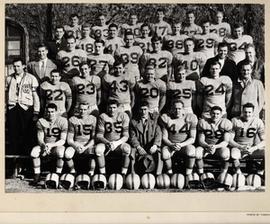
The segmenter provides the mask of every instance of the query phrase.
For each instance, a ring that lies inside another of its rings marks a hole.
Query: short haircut
[[[117,29],[118,29],[118,25],[114,23],[111,23],[108,28],[109,29],[115,27]]]
[[[79,68],[80,68],[85,65],[87,65],[89,68],[89,64],[85,61],[84,61],[79,64]]]
[[[145,70],[151,70],[149,69],[155,70],[155,65],[153,63],[149,62],[145,65]]]
[[[73,34],[69,34],[66,36],[66,40],[70,39],[74,39],[75,43],[76,42],[76,38],[75,37]]]
[[[59,73],[59,75],[61,75],[61,71],[58,69],[54,69],[49,73],[51,74],[55,73]]]
[[[108,100],[107,105],[107,106],[115,104],[118,106],[119,104],[120,103],[116,100],[110,99],[112,100]]]
[[[115,57],[115,60],[113,64],[113,67],[117,66],[122,65],[124,66],[124,62],[121,57]]]
[[[184,40],[184,44],[186,44],[187,41],[192,41],[195,46],[195,42],[193,38],[188,38]]]
[[[63,29],[63,31],[65,31],[64,26],[60,25],[57,25],[55,29],[55,30],[59,29]]]
[[[16,62],[22,62],[20,63],[24,64],[23,61],[24,60],[20,57],[16,58],[12,61],[12,65],[13,64]]]
[[[50,109],[48,108],[55,109],[57,112],[57,105],[53,103],[49,103],[46,107],[46,109]]]
[[[88,106],[89,108],[89,103],[87,102],[80,102],[79,104],[79,108],[82,104],[84,106]]]
[[[253,48],[255,50],[256,49],[254,44],[250,43],[248,43],[247,45],[246,43],[245,50],[247,50],[249,48]]]
[[[241,65],[241,66],[240,70],[241,68],[242,70],[243,66],[247,66],[248,64],[252,69],[252,64],[249,62],[245,60],[244,60]]]
[[[174,101],[173,99],[171,105],[173,106],[177,104],[177,103],[181,103],[184,108],[184,102],[183,101],[179,99],[175,99]]]
[[[254,112],[254,110],[255,106],[251,103],[250,102],[243,105],[243,109],[246,108],[252,108]]]
[[[154,35],[151,39],[152,44],[154,42],[158,42],[158,41],[162,43],[162,37],[157,35]]]
[[[222,112],[222,108],[218,106],[213,106],[210,111],[212,112],[216,110],[218,110]]]
[[[242,23],[236,23],[233,25],[233,29],[236,29],[244,26],[243,25]]]
[[[102,16],[106,17],[105,13],[102,12],[98,14],[97,17],[98,18]]]
[[[147,23],[143,23],[140,28],[142,29],[144,27],[148,27],[150,30],[150,25]]]
[[[204,19],[204,21],[203,19],[201,23],[202,25],[206,23],[212,24],[211,23],[209,19]]]
[[[223,47],[227,47],[228,49],[228,44],[225,42],[220,42],[218,45],[218,49],[222,48]]]
[[[132,31],[126,31],[124,37],[125,40],[126,36],[131,35],[134,37],[134,35]]]
[[[221,67],[221,63],[219,61],[215,60],[216,61],[211,62],[210,67],[214,66],[215,65],[219,65],[219,67]]]
[[[69,18],[70,18],[70,19],[75,17],[79,18],[78,14],[74,13],[72,14],[71,14]]]
[[[94,44],[101,43],[104,47],[105,45],[104,39],[103,41],[101,38],[97,38],[94,43]]]
[[[186,15],[193,14],[195,17],[195,12],[192,10],[188,10],[186,13]]]
[[[85,23],[82,25],[82,29],[85,28],[91,28],[91,25],[89,23]]]
[[[44,47],[47,51],[48,49],[48,48],[46,44],[45,43],[41,43],[37,45],[37,49]]]
[[[163,12],[164,15],[165,13],[165,9],[163,8],[158,8],[156,12]]]
[[[144,100],[140,102],[139,107],[149,107],[149,103],[146,101]]]

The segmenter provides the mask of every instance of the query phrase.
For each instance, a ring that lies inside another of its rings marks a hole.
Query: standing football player
[[[87,56],[93,53],[94,51],[94,44],[95,40],[92,38],[90,36],[91,29],[90,24],[86,23],[82,25],[82,37],[78,42],[78,47],[83,50],[87,53]]]
[[[182,27],[181,33],[187,35],[191,37],[196,34],[200,34],[202,33],[202,29],[199,25],[195,24],[195,13],[192,11],[187,11],[186,16],[186,20]]]
[[[79,23],[79,18],[78,14],[72,14],[69,19],[70,19],[70,25],[65,25],[64,28],[65,32],[69,35],[73,35],[76,39],[77,40],[79,40],[81,37],[81,32],[82,28],[80,24]]]
[[[113,23],[109,25],[109,27],[108,36],[105,43],[105,47],[106,53],[108,53],[112,55],[114,55],[116,50],[121,46],[125,45],[125,44],[122,38],[118,37],[118,34],[119,26]]]
[[[135,45],[136,45],[140,46],[144,53],[148,53],[152,51],[151,41],[150,30],[151,32],[149,24],[145,23],[141,25],[141,36],[136,38],[135,41]]]
[[[105,40],[108,36],[108,27],[106,19],[106,15],[102,13],[97,16],[97,25],[93,26],[91,30],[91,36],[95,39],[103,39],[105,42]]]
[[[165,14],[165,10],[161,8],[159,8],[158,10],[157,8],[156,14],[157,22],[152,24],[151,27],[152,31],[158,36],[163,37],[171,33],[172,32],[170,24],[164,21]]]
[[[121,36],[125,37],[126,32],[131,32],[133,33],[135,38],[140,37],[141,35],[141,25],[143,24],[138,22],[138,18],[136,13],[130,13],[129,17],[129,21],[128,23],[124,23],[121,27]]]

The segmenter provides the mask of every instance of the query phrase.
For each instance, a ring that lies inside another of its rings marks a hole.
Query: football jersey
[[[226,23],[227,22],[223,22],[219,24],[211,24],[210,28],[210,32],[216,33],[219,37],[219,42],[222,42],[223,38],[230,35],[231,33],[231,29],[230,24]]]
[[[82,28],[81,25],[78,25],[73,27],[69,25],[65,25],[64,28],[65,32],[68,33],[72,33],[73,37],[74,35],[76,39],[80,39],[81,37],[81,32]]]
[[[130,104],[131,102],[131,98],[130,91],[134,91],[133,90],[135,84],[135,80],[131,78],[125,74],[120,76],[115,76],[108,74],[106,74],[103,78],[103,91],[107,93],[108,99],[109,100],[115,100],[122,104],[126,104],[126,103]]]
[[[170,67],[172,62],[172,54],[168,51],[163,50],[159,52],[146,53],[141,56],[141,62],[143,67],[148,63],[153,64],[155,67],[156,74],[156,78],[159,79],[163,77],[168,75],[168,67]]]
[[[60,63],[63,70],[63,72],[67,73],[68,72],[72,69],[77,68],[79,71],[79,66],[81,62],[86,61],[87,57],[87,55],[85,51],[81,49],[75,49],[74,51],[70,52],[63,50],[59,51],[57,54],[56,58]]]
[[[162,124],[164,127],[168,132],[168,138],[171,142],[176,143],[180,143],[186,141],[190,136],[191,129],[192,130],[196,130],[198,120],[195,114],[187,114],[182,118],[176,118],[174,119],[167,115],[168,114],[163,114],[161,117]]]
[[[108,36],[108,25],[104,25],[106,26],[93,26],[91,29],[91,34],[93,38],[99,38],[106,39]]]
[[[77,77],[73,77],[72,81],[72,85],[74,89],[75,95],[75,105],[79,105],[81,103],[85,103],[89,104],[89,106],[97,105],[97,92],[101,87],[101,82],[100,77],[93,75],[85,78]]]
[[[68,126],[68,122],[66,118],[60,116],[56,118],[56,119],[54,122],[50,122],[47,120],[43,118],[40,118],[37,123],[37,129],[38,133],[40,131],[44,133],[44,140],[45,144],[48,143],[53,143],[61,139],[66,141],[66,137],[64,140],[64,136],[62,135],[67,134]]]
[[[229,37],[225,37],[224,40],[228,45],[229,47],[228,57],[232,60],[235,61],[236,64],[242,60],[246,59],[245,58],[245,48],[247,44],[251,44],[253,43],[253,39],[251,36],[247,35],[243,35],[243,36],[237,39]]]
[[[199,94],[202,94],[204,99],[203,106],[203,112],[211,111],[209,110],[214,106],[218,106],[222,108],[223,113],[226,113],[226,109],[225,98],[227,92],[231,92],[232,90],[232,83],[231,79],[227,76],[219,76],[221,77],[215,79],[206,77],[202,77],[200,81],[199,80],[198,90]]]
[[[183,26],[181,30],[181,34],[183,34],[187,35],[191,37],[196,34],[200,34],[202,33],[202,29],[199,25],[193,24],[189,26]]]
[[[146,101],[148,104],[150,109],[155,108],[159,108],[160,95],[165,94],[166,92],[166,84],[162,80],[158,79],[153,82],[149,82],[147,83],[142,80],[138,81],[135,87],[135,91],[137,99],[142,101]]]
[[[124,36],[126,32],[131,32],[133,33],[135,38],[139,37],[141,34],[141,27],[142,23],[136,23],[135,25],[131,25],[124,23],[126,24],[123,24],[121,28],[122,29],[121,33],[122,31],[122,36]]]
[[[149,52],[151,52],[153,50],[151,42],[151,37],[143,38],[139,37],[135,39],[135,41],[134,45],[139,46],[140,46],[144,53]]]
[[[164,37],[163,48],[171,52],[173,55],[175,51],[176,51],[180,53],[184,53],[184,43],[185,39],[189,38],[190,37],[184,34],[182,35],[168,35]]]
[[[262,120],[258,118],[253,118],[249,121],[243,121],[240,117],[236,117],[232,119],[232,123],[233,127],[232,130],[235,134],[234,141],[240,144],[245,145],[253,146],[255,142],[255,139],[258,134],[260,135],[264,135],[265,130],[264,129],[264,124]]]
[[[215,33],[210,33],[208,34],[202,34],[194,35],[193,37],[195,41],[195,45],[198,52],[201,52],[205,54],[206,59],[211,58],[215,56],[215,49],[217,45],[218,41],[219,43],[219,38],[217,34]]]
[[[109,66],[112,66],[114,62],[114,57],[112,55],[108,54],[96,55],[98,54],[91,54],[87,56],[90,67],[94,65],[96,66],[95,75],[102,77],[106,74],[109,73]]]
[[[74,135],[74,141],[77,142],[84,144],[86,144],[91,140],[94,130],[95,132],[96,126],[96,117],[93,116],[93,115],[89,115],[84,118],[73,116],[69,119],[68,128],[68,133],[73,133]]]
[[[69,85],[65,82],[61,82],[59,83],[60,84],[54,85],[47,81],[44,81],[40,86],[41,97],[46,101],[45,106],[49,104],[50,103],[54,103],[57,107],[57,111],[61,113],[67,112],[66,111],[66,103],[67,99],[71,99],[72,97],[71,89],[70,89]]]
[[[122,38],[118,37],[116,37],[112,39],[108,38],[107,39],[105,42],[105,49],[106,53],[113,55],[114,55],[116,50],[120,47],[125,45],[125,44]]]
[[[94,44],[95,40],[93,38],[89,37],[79,40],[78,45],[79,48],[83,50],[87,53],[87,56],[93,53],[94,51]]]
[[[232,128],[232,124],[231,121],[225,118],[221,118],[217,123],[218,124],[214,124],[210,119],[200,119],[198,122],[198,131],[199,133],[203,133],[205,136],[205,142],[208,144],[214,145],[219,143],[223,141],[224,139],[224,134],[227,132],[231,132]]]
[[[111,117],[106,114],[107,113],[102,113],[99,117],[98,121],[97,134],[103,134],[104,138],[105,138],[109,141],[116,141],[123,137],[123,135],[124,135],[128,136],[129,128],[129,119],[128,115],[124,112],[119,112],[115,115],[117,116]]]
[[[163,37],[167,35],[172,33],[172,30],[170,24],[166,23],[168,22],[162,21],[161,22],[155,23],[151,25],[151,27],[152,31],[156,33],[159,36]]]
[[[200,52],[193,52],[189,54],[182,54],[177,52],[174,56],[173,61],[173,66],[176,67],[180,66],[184,66],[186,70],[186,78],[189,80],[198,80],[200,77],[200,71],[203,66],[204,66],[206,59],[204,54]]]
[[[196,89],[195,82],[190,80],[186,80],[178,83],[174,81],[169,81],[167,85],[167,89],[168,95],[169,97],[166,99],[170,101],[173,100],[181,100],[184,104],[184,108],[191,108],[192,106],[192,95],[195,93]]]

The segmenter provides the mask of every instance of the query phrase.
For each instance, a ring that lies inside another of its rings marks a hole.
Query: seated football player
[[[50,155],[54,155],[57,159],[56,168],[56,172],[59,176],[62,171],[64,163],[64,155],[65,149],[64,145],[66,141],[68,125],[68,122],[66,118],[57,115],[57,107],[54,103],[49,103],[46,108],[46,112],[44,118],[40,118],[37,123],[37,133],[38,145],[33,148],[30,155],[33,161],[34,174],[34,178],[33,185],[37,185],[39,183],[40,179],[41,167],[40,169],[41,163],[41,158]]]
[[[80,76],[73,77],[72,82],[72,87],[74,98],[74,104],[75,106],[73,115],[77,115],[75,114],[78,113],[79,105],[84,102],[88,104],[88,110],[89,114],[91,114],[97,117],[99,113],[98,106],[101,100],[101,81],[99,76],[93,74],[92,75],[89,66],[88,62],[84,62],[80,64]]]
[[[151,26],[152,31],[158,36],[163,37],[171,33],[172,32],[170,24],[165,21],[164,20],[165,14],[165,10],[161,8],[158,8],[156,12],[156,23],[153,23]]]
[[[174,80],[169,81],[167,85],[167,95],[166,100],[167,98],[166,106],[171,105],[172,101],[177,99],[181,100],[184,104],[184,107],[185,113],[193,113],[193,108],[195,108],[196,104],[196,86],[194,81],[190,80],[186,80],[186,71],[185,67],[181,66],[179,68],[178,66],[174,72]]]
[[[142,101],[139,106],[139,112],[137,116],[135,114],[130,124],[130,144],[132,148],[131,151],[131,167],[132,173],[134,170],[134,164],[142,163],[146,165],[140,167],[143,167],[143,174],[146,170],[148,172],[152,172],[158,175],[161,174],[162,169],[161,152],[160,148],[161,144],[162,136],[160,127],[158,124],[158,113],[150,113],[149,111],[148,102]],[[154,161],[151,164],[151,160]],[[149,160],[149,162],[146,161]],[[138,166],[135,167],[138,168]]]
[[[225,118],[222,118],[222,108],[218,106],[212,106],[210,113],[210,118],[200,119],[198,123],[198,146],[196,149],[196,163],[199,175],[204,174],[204,164],[203,159],[208,156],[215,158],[221,161],[221,173],[227,173],[229,165],[230,151],[228,147],[227,147],[230,140],[230,133],[232,129],[232,125],[231,121]]]
[[[141,32],[141,36],[140,36],[135,39],[135,44],[133,45],[137,45],[140,46],[144,53],[148,53],[152,51],[151,40],[150,31],[151,33],[150,26],[150,25],[146,23],[145,23],[140,26]]]
[[[138,103],[139,105],[140,101],[145,101],[147,102],[149,106],[149,110],[151,113],[155,112],[159,113],[163,108],[166,102],[166,84],[162,80],[158,79],[155,78],[156,75],[155,70],[155,66],[151,64],[147,64],[145,69],[145,73],[142,75],[143,79],[137,82],[134,89],[135,94],[136,98],[136,104]]]
[[[46,106],[51,103],[54,103],[57,107],[58,108],[57,113],[61,115],[62,116],[67,117],[67,113],[68,113],[71,107],[72,103],[72,95],[71,90],[68,84],[65,82],[60,81],[61,77],[60,72],[59,70],[52,70],[51,73],[50,77],[50,81],[46,81],[41,84],[40,87],[40,95],[41,105],[43,113],[44,113]]]
[[[243,111],[241,116],[239,117],[232,118],[232,124],[233,126],[232,130],[232,134],[230,142],[231,150],[231,157],[233,161],[233,165],[235,168],[236,173],[241,173],[240,164],[240,159],[262,159],[262,163],[259,168],[257,172],[262,176],[264,168],[265,136],[265,129],[264,124],[262,120],[254,116],[254,105],[251,103],[247,103],[243,105]],[[256,136],[260,137],[258,142]]]
[[[91,26],[91,25],[87,23],[86,23],[82,25],[82,37],[79,41],[78,39],[78,47],[83,50],[87,53],[87,56],[93,53],[94,51],[94,46],[95,38],[94,40],[91,36],[90,38]]]
[[[68,146],[65,151],[64,157],[65,159],[71,174],[75,174],[76,172],[74,165],[73,158],[75,154],[80,155],[83,157],[88,159],[90,168],[89,173],[90,176],[93,176],[95,169],[94,146],[95,142],[94,141],[96,125],[96,117],[88,114],[89,106],[87,103],[80,103],[79,108],[79,114],[71,117],[69,120],[67,139]]]
[[[130,32],[126,32],[124,36],[124,39],[125,45],[118,48],[115,53],[115,57],[120,57],[124,63],[124,65],[125,73],[136,81],[140,79],[139,60],[143,53],[141,47],[137,46],[134,45],[134,34]]]
[[[106,74],[103,78],[102,82],[102,86],[103,102],[110,100],[116,100],[118,103],[118,110],[125,112],[130,116],[131,116],[131,108],[133,107],[134,103],[134,91],[133,89],[135,85],[135,80],[131,77],[126,74],[125,74],[123,62],[121,59],[117,59],[114,63],[113,68],[113,73],[111,74]]]
[[[113,55],[114,55],[116,50],[121,46],[124,46],[125,44],[122,38],[118,37],[119,26],[114,23],[113,23],[109,25],[108,30],[109,28],[108,35],[108,36],[105,42],[105,49],[106,53]]]
[[[192,114],[186,114],[184,110],[184,104],[181,100],[177,100],[173,102],[171,111],[167,114],[163,114],[161,117],[162,139],[163,140],[162,153],[162,158],[165,164],[165,166],[169,175],[173,174],[172,165],[172,158],[174,154],[179,154],[180,156],[185,158],[185,172],[187,176],[191,175],[192,173],[195,162],[195,146],[193,145],[195,142],[197,129],[196,131],[197,122],[198,122],[196,115]]]
[[[135,38],[140,37],[141,35],[141,27],[142,23],[139,23],[138,20],[137,13],[134,12],[130,13],[129,18],[129,19],[128,23],[126,23],[122,24],[121,29],[121,36],[125,36],[126,32],[131,32],[133,33]]]
[[[97,157],[97,163],[99,168],[99,172],[105,175],[106,171],[105,156],[112,153],[120,154],[122,159],[122,164],[121,173],[124,177],[127,173],[130,161],[130,157],[131,149],[130,145],[127,143],[129,136],[129,123],[130,119],[126,113],[118,111],[118,102],[114,100],[109,100],[107,104],[107,112],[100,115],[98,119],[96,139],[97,143],[95,150],[95,153]]]
[[[140,65],[141,73],[143,75],[146,64],[152,64],[155,66],[156,72],[156,77],[157,79],[161,79],[166,82],[170,79],[171,75],[171,71],[172,55],[169,51],[165,50],[162,50],[162,38],[156,35],[151,38],[151,42],[153,50],[152,52],[143,54],[141,58]]]
[[[65,25],[64,27],[65,31],[68,35],[72,35],[77,39],[75,40],[79,40],[81,38],[81,34],[82,28],[80,24],[79,26],[79,16],[76,14],[72,14],[71,16],[70,14],[69,20],[70,18],[70,23],[69,25]]]
[[[186,18],[185,22],[182,27],[181,33],[189,36],[192,37],[193,35],[202,33],[202,28],[196,24],[195,23],[195,13],[192,11],[187,11],[186,14]]]
[[[220,76],[221,65],[218,61],[214,61],[210,66],[209,77],[202,77],[198,82],[197,88],[198,92],[197,97],[197,103],[202,112],[202,117],[205,118],[209,118],[210,114],[210,111],[213,106],[217,106],[221,107],[222,111],[222,115],[226,116],[226,108],[228,108],[230,104],[232,93],[232,83],[231,79],[227,76]]]

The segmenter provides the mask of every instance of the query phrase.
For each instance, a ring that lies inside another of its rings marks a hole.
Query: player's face
[[[102,43],[95,43],[95,50],[96,54],[101,55],[99,54],[103,54],[104,50],[104,47]]]
[[[105,16],[102,16],[98,17],[98,25],[101,26],[105,26],[106,24],[106,20]]]
[[[214,110],[210,112],[210,114],[212,121],[216,122],[219,121],[222,115],[221,111],[219,110]]]
[[[162,43],[159,41],[155,41],[151,43],[153,44],[152,45],[154,52],[159,52],[160,51],[162,47]]]
[[[113,38],[117,36],[117,28],[115,27],[110,27],[109,32],[108,30],[110,37],[112,37]]]
[[[192,13],[191,13],[187,15],[187,23],[189,24],[193,24],[195,20],[195,15]]]
[[[163,21],[165,15],[164,14],[162,11],[158,11],[157,13],[157,17],[158,21]]]
[[[82,32],[82,37],[85,38],[90,36],[90,27],[83,27]]]
[[[238,38],[242,37],[243,31],[243,27],[237,27],[239,28],[235,28],[233,31],[235,37]]]
[[[255,58],[255,49],[252,47],[248,47],[245,52],[246,56],[246,57],[249,61],[253,61]]]
[[[243,117],[245,121],[248,121],[249,120],[253,117],[254,113],[254,109],[250,107],[246,107],[244,108],[242,114],[243,112]]]
[[[15,74],[19,74],[23,73],[24,69],[23,71],[23,65],[21,61],[18,61],[13,63],[13,67]]]
[[[57,28],[55,32],[55,37],[58,41],[59,40],[64,36],[64,32],[63,28]]]
[[[214,64],[216,65],[211,65],[210,70],[210,76],[213,78],[219,77],[220,69],[220,65],[218,65]]]
[[[183,113],[184,115],[183,104],[179,102],[178,102],[174,104],[174,114],[175,118],[177,118],[182,117]]]
[[[89,75],[90,70],[88,65],[85,64],[81,66],[80,69],[80,75],[83,79],[84,78]]]
[[[37,51],[39,59],[41,59],[42,60],[47,58],[48,51],[45,47],[42,47],[38,48],[38,53]]]
[[[180,34],[181,26],[181,24],[179,23],[177,24],[173,24],[172,28],[173,34]]]
[[[127,35],[125,38],[125,42],[127,47],[129,47],[133,46],[134,40],[134,36],[132,35]]]
[[[144,26],[144,28],[143,26],[141,32],[143,37],[148,37],[150,32],[150,30],[148,26]]]
[[[218,48],[218,57],[221,59],[225,59],[227,57],[228,53],[228,47],[222,47]]]
[[[138,20],[136,15],[131,15],[130,20],[130,24],[133,25],[137,24],[137,20]]]
[[[72,51],[75,50],[76,45],[75,40],[74,38],[70,38],[68,39],[67,40],[67,49],[68,51]]]
[[[194,46],[195,48],[194,43],[193,41],[186,41],[184,47],[185,47],[185,51],[186,53],[190,53],[194,51]]]
[[[118,108],[116,104],[111,104],[109,105],[108,106],[108,110],[107,108],[108,112],[108,115],[112,117],[117,113],[117,108]]]
[[[79,116],[81,117],[85,117],[88,113],[88,105],[83,105],[82,103],[79,107]]]
[[[46,113],[48,120],[51,121],[55,119],[56,117],[56,110],[53,108],[47,108]]]
[[[205,23],[202,25],[203,33],[206,34],[210,33],[210,23],[208,22],[206,23]]]
[[[51,75],[51,82],[54,84],[56,84],[60,82],[61,77],[59,73],[57,72],[53,72]]]
[[[146,106],[141,106],[139,110],[139,112],[142,118],[148,118],[149,108]]]
[[[144,79],[148,82],[153,82],[155,79],[155,70],[153,69],[147,69],[145,72]]]
[[[73,26],[77,26],[79,22],[79,20],[77,16],[73,17],[71,19],[71,25]]]
[[[251,79],[251,75],[252,71],[251,65],[243,65],[241,69],[241,75],[242,79]]]
[[[115,75],[118,76],[122,75],[124,71],[123,65],[121,64],[120,64],[114,67],[114,69]]]
[[[219,11],[216,15],[216,21],[218,24],[222,23],[223,19],[223,14],[220,12]]]
[[[178,82],[184,82],[182,81],[186,80],[186,70],[184,69],[182,69],[178,71],[175,73],[175,81]]]

